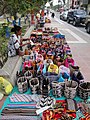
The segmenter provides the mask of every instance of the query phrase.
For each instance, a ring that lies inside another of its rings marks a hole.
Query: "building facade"
[[[72,5],[72,0],[66,0],[65,2],[67,10],[68,8],[69,10]]]
[[[80,6],[80,0],[74,0],[74,4],[73,7],[75,8],[79,8]]]
[[[90,0],[80,0],[80,6],[85,7],[88,14],[90,13]]]
[[[85,9],[87,12],[88,15],[90,12],[90,0],[66,0],[66,4],[65,2],[67,8],[69,9],[72,8],[81,8],[81,7]]]
[[[72,8],[78,8],[80,5],[80,0],[66,0],[66,5],[69,9]]]

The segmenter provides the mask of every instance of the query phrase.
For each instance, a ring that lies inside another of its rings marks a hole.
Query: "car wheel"
[[[73,25],[76,26],[77,25],[76,20],[73,20]]]
[[[60,15],[60,19],[63,19],[61,17]]]
[[[67,23],[70,23],[70,21],[71,20],[67,19]]]
[[[90,24],[89,22],[86,29],[87,33],[89,33],[90,35]]]
[[[64,22],[65,21],[65,17],[63,17]]]

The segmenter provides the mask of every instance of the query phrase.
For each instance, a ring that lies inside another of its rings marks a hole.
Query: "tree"
[[[40,9],[41,5],[44,5],[45,4],[47,0],[0,0],[0,15],[2,15],[6,13],[11,15],[12,17],[13,15],[16,20],[17,18],[17,12],[20,13],[24,14],[27,10],[31,10],[32,11],[33,10],[35,12]]]
[[[14,16],[15,20],[17,19],[17,13],[21,13],[24,14],[24,12],[29,8],[29,4],[25,1],[27,0],[8,0],[8,13],[10,13],[10,15]],[[16,4],[13,4],[14,3]]]
[[[6,13],[7,13],[7,7],[8,5],[7,0],[0,0],[0,16],[1,16]]]
[[[7,57],[7,45],[8,39],[6,37],[6,29],[5,28],[6,26],[2,27],[0,27],[0,67],[2,67],[7,59],[8,55]]]
[[[31,14],[31,24],[35,24],[34,17],[35,14],[40,10],[42,5],[45,5],[45,1],[43,0],[34,0],[30,1],[32,0],[27,0],[27,1],[30,5],[29,9],[26,11]]]
[[[46,0],[27,0],[25,1],[29,1],[28,2],[30,5],[29,9],[32,14],[32,12],[35,13],[40,10],[41,6],[43,5],[44,6],[46,2]]]
[[[1,0],[0,3],[0,15],[7,14],[11,14],[9,15],[14,16],[15,19],[18,17],[16,16],[17,14],[17,12],[22,13],[28,9],[30,5],[28,4],[26,0]]]

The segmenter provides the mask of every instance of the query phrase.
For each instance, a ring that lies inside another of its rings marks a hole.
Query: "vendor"
[[[22,42],[26,40],[30,40],[30,38],[25,39],[21,38],[22,28],[20,26],[14,25],[15,26],[11,29],[11,33],[12,31],[13,33],[10,38],[8,45],[8,56],[11,57],[17,55],[19,55],[19,51],[21,47],[25,45],[30,44],[30,42],[26,43],[27,44],[22,44]]]

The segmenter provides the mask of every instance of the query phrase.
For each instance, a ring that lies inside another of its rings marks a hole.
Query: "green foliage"
[[[5,29],[6,28],[2,27],[0,29],[0,62],[1,66],[0,64],[1,68],[7,59],[7,46],[8,40],[5,36]]]
[[[0,0],[0,16],[4,14],[5,13],[7,13],[7,0]]]
[[[13,16],[14,16],[15,19],[17,19],[17,18],[16,14],[19,13],[25,14],[23,13],[29,8],[29,4],[26,2],[24,1],[26,0],[8,0],[8,13]]]
[[[29,8],[30,4],[27,3],[26,0],[0,0],[0,15],[2,15],[6,13],[11,15],[15,17],[15,20],[17,18],[16,15],[18,13],[22,13],[23,14],[25,10],[27,10]]]
[[[7,49],[9,38],[7,40],[6,35],[6,26],[7,28],[6,24],[2,24],[5,25],[5,26],[0,25],[0,68],[3,67],[3,66],[7,60],[8,56],[7,55],[8,49]],[[28,24],[23,24],[22,31],[22,36],[24,36],[28,26]],[[8,26],[9,27],[9,31],[12,29]]]
[[[46,0],[26,0],[30,5],[29,9],[26,10],[29,11],[31,13],[35,13],[39,11],[42,5],[43,6],[44,6],[46,2],[44,1]]]
[[[41,6],[45,4],[47,0],[0,0],[0,15],[2,15],[6,13],[8,14],[9,12],[10,15],[15,17],[16,20],[17,18],[16,14],[18,13],[25,14],[25,12],[29,9],[30,10],[34,10],[34,12],[35,12],[40,9]]]
[[[6,53],[7,49],[7,45],[8,39],[3,37],[0,37],[0,54],[2,58]]]

